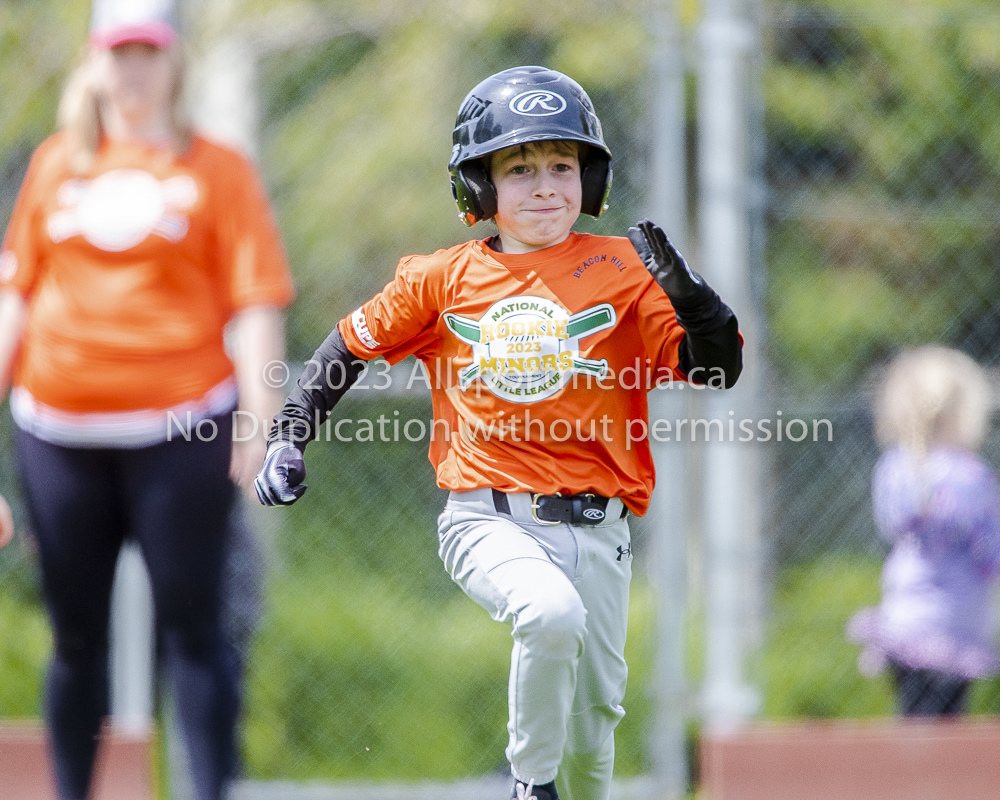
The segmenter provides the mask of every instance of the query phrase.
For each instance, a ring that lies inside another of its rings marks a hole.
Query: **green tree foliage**
[[[89,3],[79,0],[34,0],[30,2],[0,2],[0,229],[5,227],[20,181],[32,151],[53,129],[54,113],[60,91],[70,68],[84,41]]]
[[[998,291],[995,234],[1000,153],[996,121],[1000,104],[1000,14],[995,7],[951,0],[913,0],[892,9],[854,0],[833,0],[783,8],[770,32],[772,58],[765,76],[772,194],[769,254],[769,307],[777,369],[799,389],[848,388],[871,363],[899,345],[937,340],[961,345],[978,357],[997,360],[995,303]]]

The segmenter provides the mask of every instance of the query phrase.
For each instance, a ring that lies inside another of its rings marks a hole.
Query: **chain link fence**
[[[893,713],[889,683],[860,677],[843,628],[852,612],[877,600],[881,551],[871,519],[868,487],[877,452],[872,433],[871,395],[882,364],[902,346],[933,341],[957,346],[992,368],[1000,361],[1000,277],[996,229],[1000,211],[1000,12],[985,4],[913,2],[895,11],[847,0],[764,5],[762,25],[767,247],[757,282],[764,285],[771,418],[831,421],[833,438],[770,441],[764,506],[769,589],[765,639],[751,666],[765,718],[869,716]],[[411,360],[388,372],[375,365],[338,408],[333,423],[308,450],[310,492],[292,509],[251,514],[261,545],[263,612],[247,656],[244,771],[253,780],[450,780],[503,770],[509,635],[449,582],[436,555],[436,516],[444,501],[426,458],[430,398]],[[302,364],[335,323],[390,280],[399,257],[451,245],[473,234],[458,223],[446,175],[452,122],[460,99],[482,76],[519,63],[543,63],[571,74],[591,92],[616,161],[611,212],[581,229],[619,234],[644,212],[650,159],[648,86],[651,39],[641,2],[423,3],[243,3],[225,31],[252,50],[259,154],[296,276],[299,296],[289,316],[289,362]],[[32,149],[50,131],[59,90],[86,29],[87,2],[46,2],[0,4],[0,223],[5,222]],[[0,554],[0,717],[37,716],[47,639],[6,422],[0,432],[0,490],[12,498],[23,535]],[[649,549],[649,523],[635,521],[636,568],[629,636],[630,688],[618,739],[618,775],[632,777],[648,773],[656,600],[642,558]],[[697,721],[703,623],[695,568],[690,629],[690,716]],[[694,74],[696,10],[682,3],[692,87],[688,104],[689,141],[695,142]],[[975,711],[1000,710],[1000,686],[984,681],[972,696]],[[696,208],[695,156],[689,154],[690,208]],[[987,458],[1000,459],[1000,439],[987,442]]]

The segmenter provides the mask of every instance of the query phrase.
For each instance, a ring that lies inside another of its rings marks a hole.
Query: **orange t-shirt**
[[[679,345],[685,334],[664,291],[656,285],[627,238],[572,233],[563,243],[528,254],[511,255],[494,252],[483,241],[471,241],[428,255],[403,258],[391,283],[338,326],[350,351],[362,359],[382,355],[392,364],[413,353],[424,363],[431,386],[434,418],[429,456],[441,487],[458,491],[490,486],[506,492],[581,493],[621,496],[634,513],[646,512],[655,478],[648,438],[642,434],[648,415],[646,392],[658,382],[687,378],[676,371]]]
[[[285,307],[293,297],[291,277],[273,216],[254,166],[235,152],[197,137],[181,157],[140,144],[104,142],[90,174],[78,178],[68,169],[64,133],[51,136],[34,153],[0,252],[0,286],[14,287],[30,302],[14,383],[43,405],[78,414],[168,408],[201,398],[234,373],[224,348],[223,328],[236,311],[256,304]]]

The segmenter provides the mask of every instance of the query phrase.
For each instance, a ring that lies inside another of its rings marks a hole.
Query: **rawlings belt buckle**
[[[608,499],[592,493],[565,496],[557,495],[543,495],[536,493],[532,495],[532,516],[539,524],[552,525],[563,523],[578,525],[597,525],[605,520]]]

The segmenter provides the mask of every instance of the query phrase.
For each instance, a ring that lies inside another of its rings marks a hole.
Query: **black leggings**
[[[906,667],[894,661],[890,661],[890,667],[896,686],[896,690],[900,713],[905,716],[951,716],[965,714],[970,680],[929,669],[914,669]]]
[[[236,491],[228,476],[231,442],[231,416],[215,417],[219,433],[210,441],[179,439],[140,449],[80,449],[49,444],[19,430],[17,444],[24,491],[40,555],[43,591],[54,634],[55,648],[47,679],[45,712],[53,749],[58,789],[62,800],[82,800],[88,796],[101,720],[108,714],[108,655],[110,598],[118,552],[127,537],[138,542],[151,578],[159,640],[185,736],[198,800],[218,800],[235,764],[234,732],[238,710],[238,691],[231,677],[219,624],[220,590],[228,516]]]

